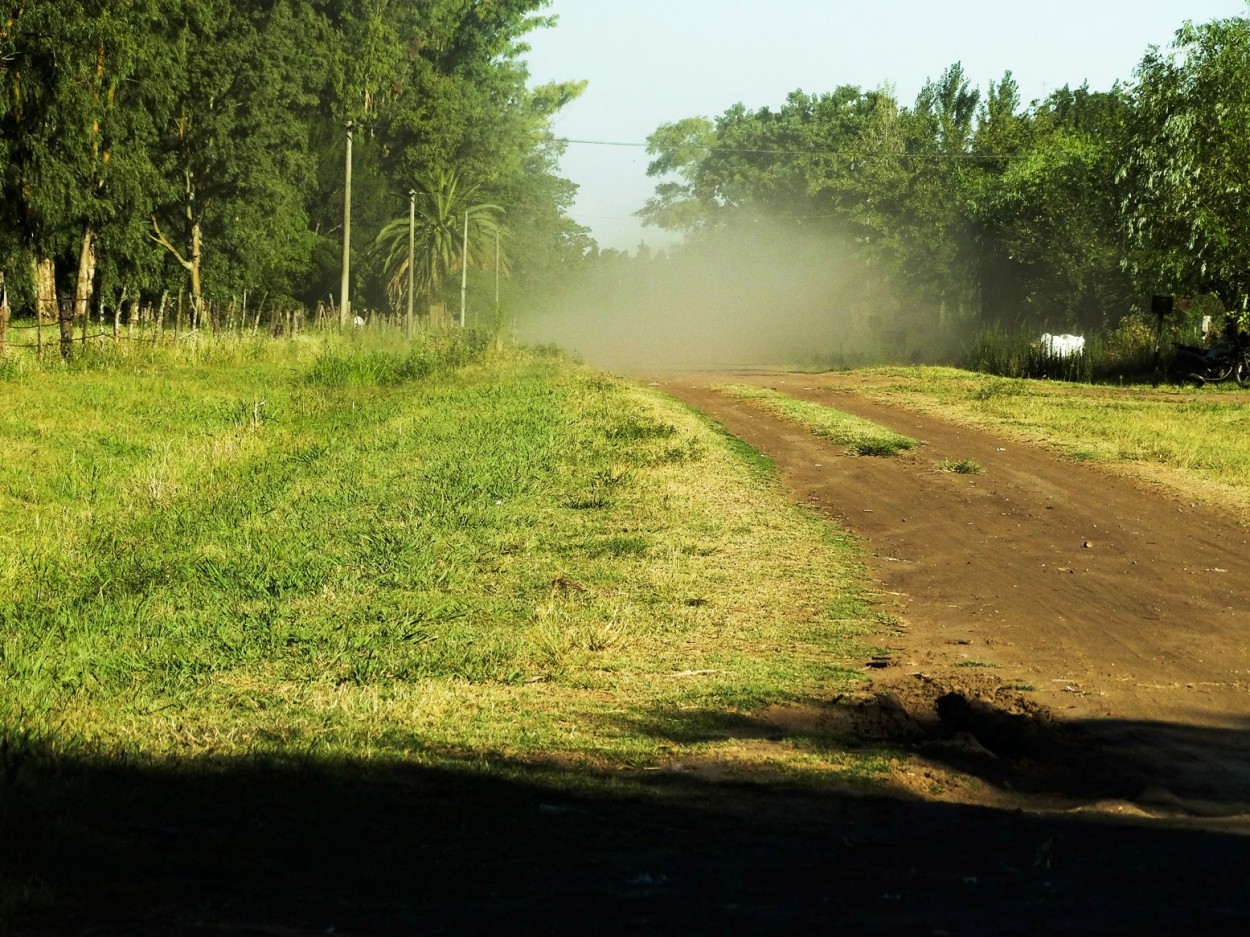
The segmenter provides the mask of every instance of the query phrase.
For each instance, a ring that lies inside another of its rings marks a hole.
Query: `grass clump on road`
[[[945,459],[937,462],[937,468],[939,472],[947,473],[979,475],[983,470],[981,465],[976,460],[959,460]]]
[[[850,454],[866,456],[889,456],[914,448],[920,444],[917,440],[894,432],[870,421],[817,404],[797,399],[773,390],[745,385],[728,385],[718,388],[731,395],[762,407],[789,421],[809,429],[813,434],[845,447]]]

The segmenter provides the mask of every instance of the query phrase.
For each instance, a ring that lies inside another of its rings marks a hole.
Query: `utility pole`
[[[343,246],[340,315],[340,328],[346,328],[351,314],[350,283],[351,215],[352,180],[352,157],[354,122],[349,120],[346,125],[345,187],[343,231]]]
[[[467,247],[469,220],[469,213],[466,209],[465,215],[464,232],[462,244],[462,283],[461,296],[460,325],[463,329],[466,324],[467,276],[467,266],[468,252]]]
[[[407,289],[407,329],[410,339],[414,333],[414,278],[415,256],[415,211],[416,189],[411,189],[410,194],[408,256]]]
[[[495,234],[495,310],[496,316],[498,316],[500,303],[500,235],[498,227],[496,227]]]
[[[10,307],[5,282],[4,272],[0,269],[0,358],[5,354],[6,335],[10,317]]]

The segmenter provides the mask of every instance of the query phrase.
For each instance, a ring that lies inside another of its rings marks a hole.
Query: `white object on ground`
[[[1049,333],[1044,333],[1040,340],[1041,347],[1048,353],[1057,357],[1067,357],[1081,353],[1085,346],[1085,337],[1068,334],[1053,335]]]

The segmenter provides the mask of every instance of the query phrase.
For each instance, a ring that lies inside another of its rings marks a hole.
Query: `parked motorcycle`
[[[1194,381],[1199,385],[1235,380],[1241,388],[1250,385],[1250,337],[1238,330],[1230,330],[1227,336],[1208,348],[1178,343],[1174,343],[1175,351],[1171,370],[1179,382]]]

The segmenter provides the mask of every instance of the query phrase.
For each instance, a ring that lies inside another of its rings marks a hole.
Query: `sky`
[[[1167,46],[1182,22],[1250,15],[1248,0],[1054,0],[1028,4],[1004,0],[592,0],[554,0],[545,12],[559,17],[558,25],[529,36],[531,84],[587,79],[587,91],[555,118],[555,133],[571,140],[641,144],[662,123],[697,116],[714,118],[739,101],[751,109],[781,106],[789,92],[824,93],[846,83],[870,89],[891,85],[902,103],[910,105],[921,87],[957,60],[981,90],[1011,69],[1026,104],[1066,84],[1105,91],[1116,81],[1131,81],[1134,69],[1150,45]],[[666,232],[643,226],[633,215],[653,193],[656,180],[646,177],[647,156],[643,148],[570,143],[561,164],[562,174],[580,186],[571,217],[589,228],[601,247],[632,250],[642,241],[659,248],[673,241]]]

